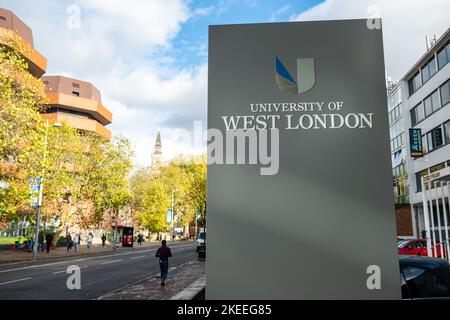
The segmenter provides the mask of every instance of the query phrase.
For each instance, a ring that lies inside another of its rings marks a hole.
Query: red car
[[[427,245],[427,239],[415,239],[413,240],[403,240],[398,242],[398,254],[407,255],[413,255],[428,256]],[[431,246],[432,254],[435,249],[436,251],[434,256],[441,257],[441,248],[440,244],[435,245],[434,241],[431,241]]]

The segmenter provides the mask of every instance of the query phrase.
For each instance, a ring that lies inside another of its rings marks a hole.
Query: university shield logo
[[[315,65],[314,58],[297,58],[297,81],[293,78],[289,72],[277,56],[275,62],[275,67],[276,75],[275,79],[278,86],[282,91],[292,94],[292,95],[305,93],[314,87],[315,83]]]

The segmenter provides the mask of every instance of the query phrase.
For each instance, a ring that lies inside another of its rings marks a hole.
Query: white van
[[[200,228],[197,239],[197,253],[200,247],[204,247],[206,244],[206,228]]]

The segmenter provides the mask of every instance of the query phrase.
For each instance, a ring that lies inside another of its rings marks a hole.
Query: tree
[[[187,200],[195,211],[193,214],[200,213],[200,226],[206,226],[206,204],[207,198],[206,194],[207,186],[207,176],[206,155],[201,155],[184,164],[183,165],[189,176],[189,192],[187,195]]]
[[[113,137],[113,141],[104,145],[104,150],[103,158],[99,165],[99,180],[97,186],[100,187],[94,198],[95,210],[98,221],[105,210],[111,210],[117,215],[119,210],[130,203],[132,198],[129,186],[128,176],[132,167],[132,159],[134,154],[128,139],[122,136]]]
[[[158,232],[167,230],[168,225],[165,221],[167,209],[171,208],[171,196],[172,190],[176,190],[174,200],[174,208],[178,223],[185,226],[194,220],[196,212],[200,212],[201,216],[200,225],[204,226],[206,222],[206,157],[202,155],[196,158],[179,156],[161,169],[158,176],[150,176],[148,168],[139,170],[131,177],[130,182],[133,199],[133,207],[140,219],[142,225],[151,231]]]
[[[140,215],[140,219],[142,226],[152,232],[160,232],[167,231],[168,225],[166,221],[166,215],[167,211],[171,204],[171,200],[166,191],[165,187],[160,179],[151,179],[145,188],[145,194],[143,200],[143,209]]]
[[[43,128],[38,112],[44,109],[45,97],[42,82],[31,75],[27,70],[28,66],[21,54],[30,48],[11,32],[4,35],[0,42],[7,45],[0,45],[0,180],[3,184],[0,188],[0,220],[9,221],[16,219],[16,215],[20,209],[26,209],[29,196],[29,184],[28,177],[38,169],[36,161],[29,161],[37,157],[37,151],[42,144]]]

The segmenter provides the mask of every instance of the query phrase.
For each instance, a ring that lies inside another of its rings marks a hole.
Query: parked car
[[[402,299],[415,300],[450,300],[450,266],[445,259],[417,256],[399,255]]]
[[[206,228],[201,228],[199,231],[198,236],[196,241],[197,243],[197,247],[196,249],[198,253],[199,249],[206,246]]]
[[[411,255],[428,256],[427,243],[426,239],[414,239],[412,240],[405,240],[398,242],[398,254],[403,255]],[[441,245],[437,244],[433,241],[431,242],[432,250],[436,250],[435,256],[441,257]]]

